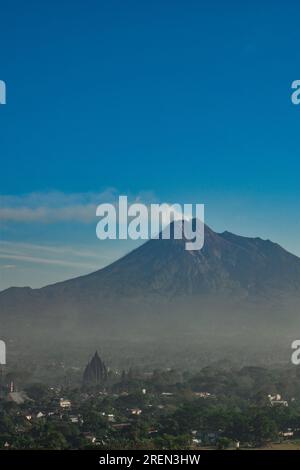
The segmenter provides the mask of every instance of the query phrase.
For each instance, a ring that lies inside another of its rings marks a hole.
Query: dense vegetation
[[[14,403],[3,387],[0,405],[0,448],[69,449],[85,448],[116,449],[134,448],[155,449],[183,449],[207,446],[215,448],[233,446],[238,440],[242,446],[260,446],[269,442],[300,437],[300,376],[296,367],[288,369],[267,369],[259,367],[245,367],[240,370],[227,367],[206,367],[196,374],[171,370],[157,370],[151,373],[137,370],[130,370],[121,374],[111,371],[107,382],[100,387],[87,389],[62,386],[52,387],[38,383],[26,384],[26,400],[20,404]],[[285,402],[272,407],[269,396],[280,393]],[[60,397],[70,399],[70,408],[61,408]]]

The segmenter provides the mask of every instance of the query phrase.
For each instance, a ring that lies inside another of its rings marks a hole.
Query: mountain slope
[[[112,296],[120,295],[125,297],[138,295],[155,294],[169,297],[179,295],[228,293],[242,291],[248,295],[258,295],[272,289],[282,292],[297,291],[300,287],[300,259],[286,251],[277,244],[257,238],[242,237],[226,232],[219,235],[206,226],[205,231],[205,241],[203,249],[198,251],[186,251],[185,246],[185,240],[150,240],[142,246],[105,268],[88,275],[43,288],[48,292],[56,293],[60,291],[64,293],[73,292],[76,297],[76,292],[83,290],[92,290],[94,294],[101,293]]]
[[[245,322],[244,312],[249,310],[249,305],[256,305],[251,315],[262,318],[273,316],[276,321],[276,311],[285,308],[285,314],[295,320],[300,288],[300,259],[286,251],[277,244],[257,238],[242,237],[226,232],[219,235],[206,226],[204,248],[199,251],[185,251],[185,240],[152,240],[105,268],[88,275],[62,282],[39,289],[21,288],[11,288],[0,293],[0,308],[2,325],[13,325],[16,320],[28,326],[45,325],[50,328],[57,326],[72,327],[79,325],[83,328],[93,325],[108,331],[112,326],[136,324],[140,321],[151,323],[158,318],[165,318],[165,324],[175,323],[190,317],[191,323],[216,318],[217,322],[233,312],[235,321]]]

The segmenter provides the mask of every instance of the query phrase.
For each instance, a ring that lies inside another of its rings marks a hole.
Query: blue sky
[[[107,264],[132,248],[132,242],[100,242],[95,235],[96,220],[87,215],[94,205],[122,194],[152,202],[197,202],[206,204],[206,222],[217,231],[229,230],[239,234],[270,238],[300,256],[299,230],[300,106],[291,105],[291,81],[300,79],[299,32],[300,2],[236,1],[98,1],[22,2],[13,0],[1,5],[0,54],[0,78],[7,84],[7,104],[0,107],[0,209],[2,213],[0,251],[0,289],[13,285],[38,286],[87,272]]]

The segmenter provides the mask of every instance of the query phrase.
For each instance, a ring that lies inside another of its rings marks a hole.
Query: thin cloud
[[[96,207],[103,202],[108,203],[117,204],[119,193],[115,188],[109,188],[104,191],[98,193],[94,192],[78,193],[65,193],[57,191],[53,191],[42,193],[32,193],[21,195],[0,195],[0,221],[3,223],[14,223],[18,222],[25,223],[45,223],[76,222],[88,224],[97,221],[96,214]],[[128,197],[133,201],[146,200],[156,200],[151,192],[143,192],[137,195]]]
[[[36,257],[24,255],[15,255],[0,253],[0,259],[7,259],[40,264],[56,265],[68,267],[77,267],[89,269],[98,269],[99,266],[92,264],[76,262],[77,261],[70,261],[58,259]]]
[[[73,247],[61,245],[57,246],[6,241],[0,241],[0,258],[5,259],[35,263],[57,265],[69,267],[74,267],[88,269],[98,269],[113,261],[113,257],[101,252],[101,253],[95,248],[94,250],[73,246]]]
[[[89,223],[95,220],[95,216],[96,204],[89,204],[87,205],[82,205],[62,207],[53,208],[49,207],[30,208],[26,207],[14,208],[13,207],[7,208],[0,208],[0,220],[8,222],[26,222],[30,223],[35,222],[49,223],[60,222],[74,222]]]
[[[35,244],[19,242],[14,242],[3,240],[0,243],[0,251],[5,250],[5,253],[12,254],[18,254],[19,251],[24,252],[24,250],[29,251],[42,251],[53,254],[61,254],[74,256],[79,257],[90,257],[94,258],[99,255],[95,252],[97,251],[83,249],[75,247],[63,246],[56,246],[40,244]],[[106,257],[101,255],[102,259]]]
[[[85,193],[65,193],[58,191],[53,191],[42,193],[32,193],[20,195],[0,195],[0,220],[3,222],[20,222],[27,223],[37,222],[44,223],[67,222],[74,222],[89,223],[95,220],[95,216],[96,206],[103,201],[113,201],[117,198],[115,189],[110,188],[102,192],[96,193],[89,192]]]

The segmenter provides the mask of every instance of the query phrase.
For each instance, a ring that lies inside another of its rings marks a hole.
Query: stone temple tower
[[[104,363],[99,356],[97,350],[93,357],[86,367],[84,371],[83,378],[83,384],[87,386],[92,386],[103,385],[106,381],[108,376],[108,372],[106,367]]]

